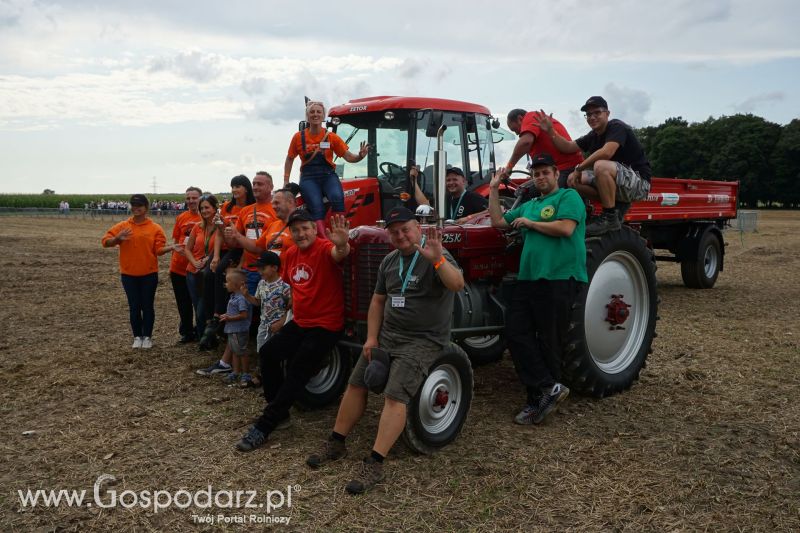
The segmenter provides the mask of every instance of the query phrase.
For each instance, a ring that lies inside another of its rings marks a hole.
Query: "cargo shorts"
[[[617,187],[616,199],[620,202],[629,203],[646,199],[650,190],[650,182],[641,178],[638,172],[633,170],[632,168],[619,162],[615,162],[617,169],[616,181]],[[584,172],[587,183],[596,189],[596,178],[592,170],[585,170]]]
[[[391,359],[388,381],[384,391],[384,395],[398,402],[408,405],[414,397],[426,378],[431,367],[445,349],[441,345],[425,339],[401,339],[395,335],[382,332],[379,338],[380,347],[389,352]],[[369,363],[362,353],[351,374],[348,383],[357,387],[367,388],[364,379],[364,372]]]

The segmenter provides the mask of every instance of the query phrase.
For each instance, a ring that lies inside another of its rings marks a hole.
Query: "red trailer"
[[[690,287],[711,288],[723,266],[724,243],[721,231],[728,220],[736,217],[738,183],[653,178],[650,197],[629,207],[622,230],[587,239],[587,269],[591,282],[574,307],[563,371],[566,383],[576,391],[600,397],[627,389],[638,377],[652,346],[657,316],[655,258],[681,262],[684,281]],[[444,200],[443,170],[447,164],[463,168],[471,189],[488,196],[488,183],[495,168],[495,144],[509,138],[487,108],[476,104],[440,99],[381,96],[354,100],[330,110],[329,124],[351,146],[367,140],[373,148],[367,158],[354,164],[337,161],[345,195],[345,211],[351,223],[351,254],[345,265],[345,284],[347,336],[308,387],[303,402],[307,407],[323,406],[339,397],[366,333],[366,316],[380,261],[392,249],[380,222],[392,207],[410,202],[408,169],[412,163],[421,166],[420,188],[438,203]],[[464,271],[466,286],[455,298],[451,349],[434,366],[410,408],[405,438],[414,450],[429,452],[455,440],[466,418],[472,395],[472,365],[500,359],[505,348],[503,335],[507,296],[514,290],[522,242],[520,234],[492,228],[487,215],[462,226],[440,218],[426,221],[444,225],[444,243]],[[517,170],[500,192],[508,204],[521,201],[528,175]],[[654,249],[665,250],[670,254],[656,257]]]

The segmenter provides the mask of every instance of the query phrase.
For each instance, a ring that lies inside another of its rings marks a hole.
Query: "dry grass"
[[[475,400],[468,424],[458,441],[433,457],[418,457],[397,445],[387,463],[388,481],[366,497],[352,498],[342,490],[355,463],[370,447],[381,402],[373,397],[366,418],[349,440],[350,458],[318,472],[306,469],[304,458],[330,430],[336,407],[296,415],[294,428],[277,434],[268,446],[249,455],[236,454],[232,446],[262,405],[256,392],[224,388],[218,381],[196,377],[191,370],[207,363],[211,357],[174,343],[177,315],[165,270],[157,294],[156,350],[131,351],[125,300],[117,275],[116,252],[99,248],[99,238],[106,228],[92,221],[69,220],[54,227],[53,220],[4,218],[0,233],[2,256],[0,355],[3,417],[0,527],[4,530],[164,530],[212,529],[192,523],[192,510],[152,511],[96,508],[22,509],[16,491],[27,488],[90,489],[98,475],[109,472],[120,480],[115,490],[242,489],[265,491],[298,484],[303,488],[294,495],[289,531],[485,531],[800,530],[800,393],[798,303],[800,296],[800,213],[762,212],[759,234],[729,234],[725,270],[713,291],[684,289],[676,264],[662,264],[658,273],[662,300],[656,348],[639,383],[626,393],[599,401],[574,397],[542,428],[519,428],[509,421],[524,398],[509,361],[476,370]]]

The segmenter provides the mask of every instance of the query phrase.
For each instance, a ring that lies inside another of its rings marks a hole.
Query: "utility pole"
[[[156,195],[157,193],[157,181],[156,176],[153,176],[152,181],[153,194]]]

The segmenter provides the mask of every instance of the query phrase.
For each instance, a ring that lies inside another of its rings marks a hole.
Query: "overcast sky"
[[[484,104],[498,117],[515,107],[546,109],[564,122],[574,137],[588,131],[578,109],[589,95],[605,95],[613,116],[640,128],[677,115],[694,122],[745,111],[782,124],[800,116],[800,4],[795,0],[659,0],[472,1],[444,2],[407,0],[401,3],[340,1],[331,3],[248,1],[236,2],[145,0],[64,1],[0,0],[0,192],[39,192],[48,187],[60,193],[109,193],[154,192],[181,192],[190,184],[214,191],[227,190],[231,176],[265,169],[280,179],[288,142],[302,116],[303,94],[336,105],[353,98],[382,94],[444,97]]]

